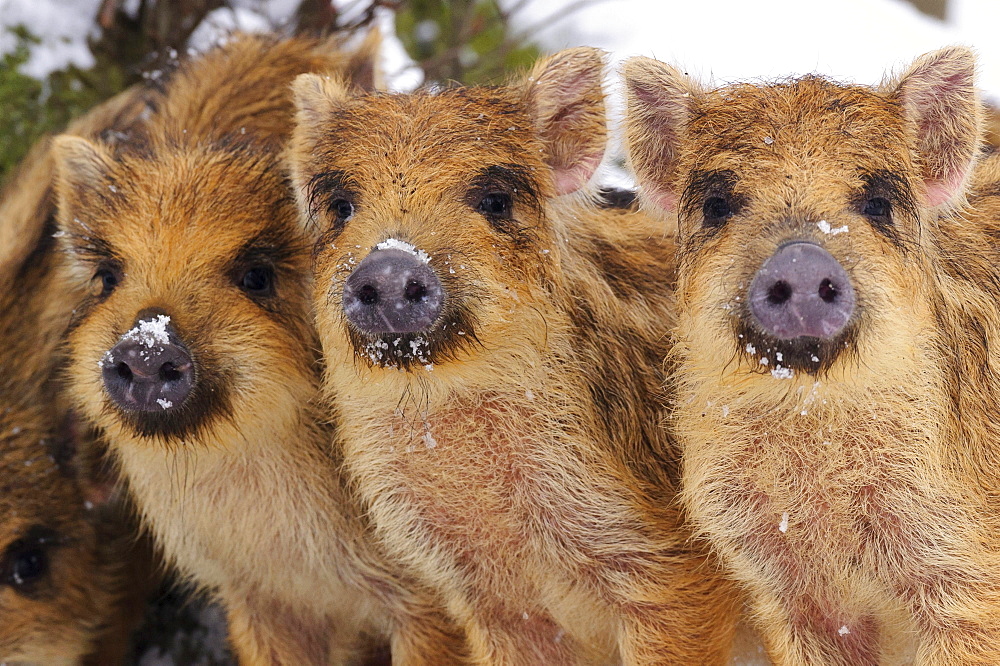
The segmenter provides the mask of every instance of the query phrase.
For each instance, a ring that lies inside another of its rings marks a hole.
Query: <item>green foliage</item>
[[[99,60],[93,68],[86,70],[71,66],[63,70],[52,72],[45,80],[38,80],[21,73],[18,68],[29,59],[32,47],[40,42],[22,26],[9,29],[17,39],[15,49],[0,57],[0,124],[3,138],[0,142],[0,183],[17,164],[34,142],[46,133],[61,130],[72,119],[96,104],[123,89],[127,84],[124,70],[121,66]]]
[[[22,26],[7,29],[15,35],[16,47],[0,58],[0,184],[35,142],[45,134],[62,130],[70,120],[140,79],[137,62],[154,63],[156,58],[185,43],[191,31],[211,8],[224,4],[224,0],[185,0],[184,7],[161,0],[143,0],[147,11],[139,13],[151,21],[164,14],[174,21],[158,32],[117,13],[113,24],[102,26],[102,37],[90,45],[97,64],[86,70],[71,66],[51,74],[39,81],[18,71],[40,41]],[[537,48],[510,34],[509,17],[495,0],[402,0],[397,5],[396,30],[411,56],[420,64],[428,81],[455,81],[467,84],[498,83],[508,72],[526,70],[540,54]]]
[[[510,32],[508,15],[503,12],[496,0],[408,0],[400,5],[396,15],[396,31],[411,57],[419,63],[429,81],[457,81],[464,84],[497,83],[507,72],[526,69],[539,57],[539,51],[535,46],[525,43]]]

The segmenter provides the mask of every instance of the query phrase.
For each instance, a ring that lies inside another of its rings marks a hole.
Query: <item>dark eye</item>
[[[489,218],[506,220],[511,218],[512,212],[512,200],[510,195],[504,192],[493,192],[485,195],[480,201],[477,206],[477,210],[484,215]]]
[[[874,197],[866,200],[863,212],[864,215],[870,217],[889,217],[891,214],[891,203],[886,198],[880,197]]]
[[[54,537],[48,529],[35,528],[27,536],[12,543],[6,550],[3,557],[1,572],[3,576],[2,583],[23,591],[27,590],[45,576],[49,571],[49,547],[55,541]]]
[[[704,225],[714,227],[723,225],[733,213],[730,203],[727,199],[717,196],[711,196],[706,198],[703,205]]]
[[[253,296],[269,296],[273,291],[274,277],[274,273],[272,268],[268,266],[254,266],[244,272],[240,281],[240,286],[244,291]]]
[[[92,293],[99,298],[104,298],[111,294],[120,282],[120,272],[115,268],[108,266],[101,266],[95,273],[92,279]]]
[[[346,222],[354,214],[354,206],[352,202],[345,198],[337,198],[330,202],[329,210],[335,217],[337,222],[340,223]]]

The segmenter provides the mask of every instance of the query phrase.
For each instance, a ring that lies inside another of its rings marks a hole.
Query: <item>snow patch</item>
[[[22,74],[41,80],[52,72],[72,66],[87,69],[94,66],[95,61],[87,43],[88,37],[96,37],[97,29],[93,24],[102,0],[33,0],[29,1],[0,0],[0,54],[12,51],[16,45],[16,37],[6,29],[23,24],[33,36],[40,38],[40,43],[29,45],[30,57],[19,69]]]
[[[171,320],[170,316],[166,315],[158,315],[154,318],[149,320],[140,320],[137,325],[122,336],[122,340],[132,340],[138,342],[151,349],[158,345],[165,345],[169,343],[169,335],[167,328]],[[113,363],[113,358],[108,361]]]
[[[845,625],[839,628],[837,633],[841,636],[844,636],[850,634],[850,631],[846,625]]]
[[[779,379],[789,379],[793,378],[794,374],[792,369],[778,365],[771,370],[771,374],[774,378]]]
[[[173,405],[172,401],[167,400],[163,399],[157,399],[156,401],[162,409],[166,410],[171,408]]]
[[[781,520],[778,526],[778,530],[782,533],[786,533],[788,529],[788,524],[789,516],[787,512],[783,512]]]
[[[840,227],[834,228],[825,220],[820,220],[817,224],[818,228],[825,234],[830,235],[835,235],[848,232],[848,225],[844,225]]]
[[[376,249],[380,250],[389,249],[401,250],[411,254],[419,259],[423,263],[429,263],[430,259],[429,255],[423,251],[418,249],[410,243],[392,238],[390,238],[376,245]]]

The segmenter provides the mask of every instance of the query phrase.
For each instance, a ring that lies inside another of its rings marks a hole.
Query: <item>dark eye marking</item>
[[[341,226],[354,215],[354,206],[352,201],[345,197],[340,197],[332,200],[328,207],[329,211],[335,222]]]
[[[34,587],[50,572],[50,549],[58,543],[56,533],[48,528],[36,525],[30,528],[24,536],[9,544],[0,557],[0,585],[6,585],[23,594],[30,594]]]
[[[745,204],[745,198],[733,191],[739,179],[732,170],[693,171],[682,196],[680,210],[684,219],[699,220],[702,228],[708,230],[716,230],[722,228],[734,215],[738,214]]]
[[[356,203],[354,191],[355,187],[346,172],[338,170],[334,170],[317,174],[311,178],[307,189],[310,215],[311,221],[326,220],[328,230],[338,234],[342,231],[346,223],[353,215],[355,211]]]
[[[91,293],[96,297],[103,300],[107,298],[115,289],[120,283],[123,277],[123,273],[119,262],[105,260],[99,263],[92,278],[91,289]]]
[[[724,197],[714,196],[710,196],[705,199],[703,206],[703,216],[704,220],[703,224],[707,226],[720,226],[733,215],[733,211],[729,199]]]
[[[233,284],[261,306],[276,297],[283,269],[287,270],[293,267],[296,255],[301,250],[289,241],[287,232],[283,233],[279,229],[265,231],[247,241],[237,253],[230,266],[230,278]]]
[[[273,295],[274,282],[275,278],[274,269],[269,265],[262,264],[250,266],[244,273],[241,280],[240,287],[248,294],[254,297],[265,297]]]
[[[523,235],[524,231],[516,218],[516,206],[519,204],[528,210],[537,211],[539,206],[536,181],[532,178],[530,171],[516,164],[492,165],[483,169],[473,178],[465,198],[467,204],[485,217],[497,231],[519,238]]]
[[[901,175],[886,169],[861,174],[862,187],[855,197],[852,203],[855,209],[865,217],[874,230],[884,236],[898,246],[903,247],[899,232],[898,219],[901,215],[911,217],[915,214],[914,200],[908,181]]]
[[[477,206],[477,210],[489,219],[509,220],[512,216],[513,201],[511,195],[506,192],[500,191],[489,192],[484,195]]]

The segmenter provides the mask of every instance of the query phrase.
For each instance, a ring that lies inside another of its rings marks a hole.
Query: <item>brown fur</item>
[[[0,661],[63,664],[120,662],[128,646],[128,636],[137,619],[135,610],[144,601],[146,560],[138,561],[142,548],[114,506],[97,506],[101,489],[81,458],[85,444],[59,399],[50,377],[58,363],[57,343],[69,319],[73,296],[60,283],[53,268],[54,203],[52,193],[52,157],[48,138],[35,147],[0,193],[0,269],[7,285],[0,298],[0,444]],[[79,136],[118,136],[134,127],[152,99],[150,92],[135,87],[91,111],[66,130]],[[48,565],[34,584],[17,585],[11,566],[36,546]]]
[[[811,77],[769,85],[741,85],[705,92],[671,67],[646,59],[632,59],[625,67],[629,104],[628,136],[632,160],[648,203],[678,207],[680,233],[674,426],[683,447],[683,499],[693,521],[749,592],[754,621],[777,664],[1000,664],[1000,536],[997,503],[1000,312],[997,305],[1000,258],[996,253],[996,171],[978,176],[972,210],[950,214],[964,199],[964,185],[978,147],[981,113],[973,80],[973,55],[956,47],[924,56],[904,76],[876,90]],[[755,271],[778,245],[792,238],[816,242],[840,260],[853,282],[858,305],[843,337],[816,349],[816,362],[799,359],[790,380],[768,372],[783,361],[750,320],[745,295]],[[726,196],[734,211],[722,227],[703,226],[702,206],[708,196]],[[862,213],[872,195],[889,199],[892,219],[871,219]],[[725,186],[710,176],[727,172]]]
[[[337,82],[303,76],[295,84],[300,116],[289,159],[306,226],[317,235],[314,298],[327,369],[326,390],[343,439],[345,463],[389,552],[445,597],[449,613],[467,629],[476,664],[636,663],[707,664],[724,660],[732,627],[732,592],[701,553],[687,542],[674,501],[674,453],[661,428],[660,367],[667,342],[651,324],[669,318],[673,283],[658,267],[671,262],[674,245],[661,228],[639,213],[603,210],[568,196],[588,180],[605,149],[601,54],[589,48],[554,55],[524,80],[506,88],[465,88],[351,99]],[[389,238],[408,242],[430,255],[430,265],[447,289],[444,313],[426,336],[370,339],[349,324],[341,307],[343,281],[372,248]],[[499,191],[513,198],[511,218],[490,220],[476,209],[483,197]],[[338,201],[353,202],[355,212],[347,221],[337,218]]]
[[[143,519],[172,563],[202,587],[216,591],[228,610],[232,640],[243,664],[340,664],[360,655],[362,636],[392,630],[396,658],[402,663],[445,663],[453,658],[454,640],[432,624],[409,627],[407,613],[433,615],[433,609],[421,610],[419,593],[398,587],[395,572],[364,544],[365,525],[340,477],[338,453],[327,450],[332,431],[318,420],[311,403],[318,386],[316,344],[308,317],[307,282],[309,254],[279,159],[281,146],[291,128],[292,104],[288,86],[296,74],[311,71],[339,74],[359,71],[358,58],[373,63],[375,43],[370,40],[358,54],[345,53],[330,42],[242,37],[181,67],[167,85],[160,111],[149,120],[147,135],[120,151],[80,139],[58,138],[60,219],[73,280],[94,290],[80,304],[69,338],[71,391],[81,413],[107,434],[115,457]],[[195,393],[157,430],[116,409],[103,389],[99,360],[148,307],[167,313],[198,365]],[[273,268],[273,291],[255,296],[240,289],[241,277],[253,265]],[[103,291],[102,271],[112,271],[119,279],[113,290]],[[399,610],[389,618],[385,603]]]

